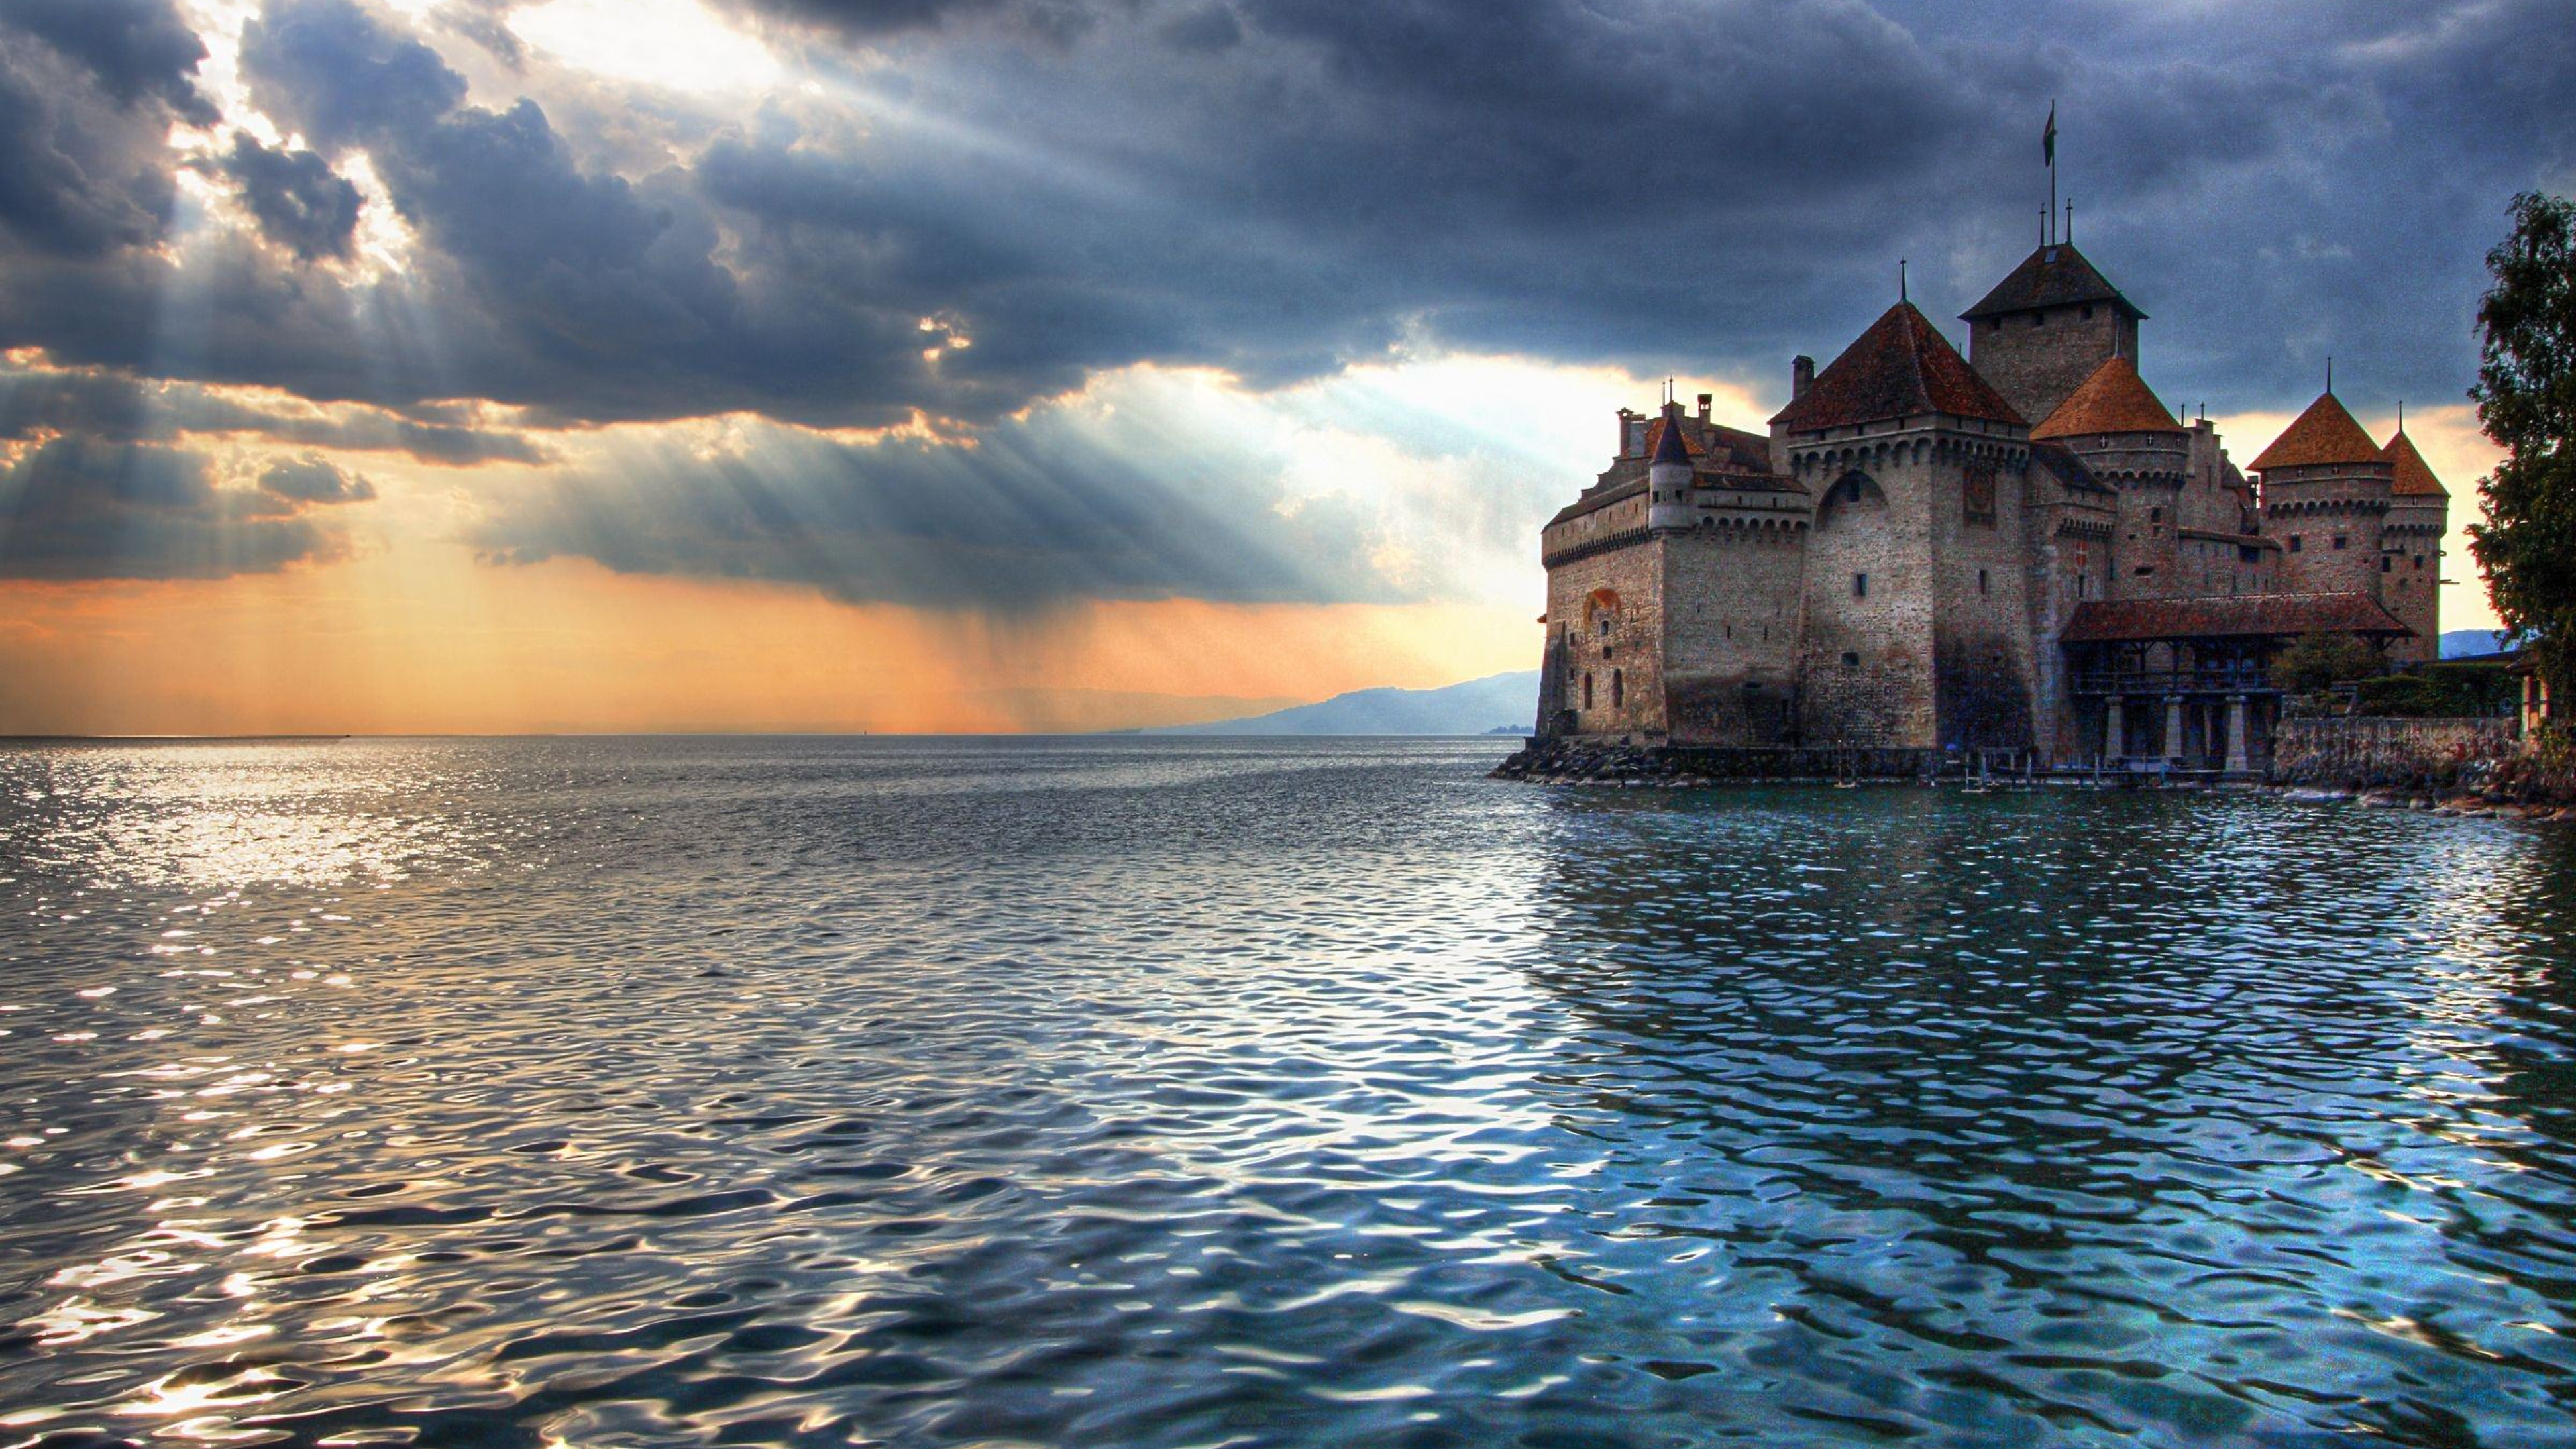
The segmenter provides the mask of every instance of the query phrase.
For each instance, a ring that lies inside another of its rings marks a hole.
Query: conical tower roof
[[[2131,361],[2116,355],[2103,361],[2081,385],[2031,431],[2033,441],[2079,435],[2151,432],[2182,432],[2183,428],[2147,386]]]
[[[1936,412],[2023,425],[2027,421],[1974,370],[1916,307],[1901,301],[1881,316],[1815,378],[1805,394],[1773,417],[1771,423],[1795,431],[1808,431]]]
[[[2393,496],[2411,496],[2448,497],[2447,491],[2402,428],[2391,437],[2382,454],[2393,466]]]
[[[1669,402],[1665,405],[1657,438],[1650,460],[1650,466],[1671,464],[1690,465],[1690,455],[1681,424],[1678,403]]]
[[[2257,473],[2276,468],[2383,462],[2383,452],[2330,391],[2320,396],[2248,466]]]

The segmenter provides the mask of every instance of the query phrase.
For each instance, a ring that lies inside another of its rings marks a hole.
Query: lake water
[[[6,750],[0,769],[0,1443],[563,1445],[2568,1445],[2576,1416],[2576,831],[2234,797],[1787,789],[1687,795],[1547,789],[1482,779],[1509,741],[855,740],[336,742]]]

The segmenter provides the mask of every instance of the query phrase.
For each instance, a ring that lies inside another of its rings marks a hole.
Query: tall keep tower
[[[2033,747],[2037,713],[2023,543],[2031,451],[2026,418],[1971,368],[1912,303],[1900,300],[1771,419],[1773,449],[1817,503],[1805,550],[1802,731],[1811,748],[1859,744],[1915,750]]]
[[[2358,592],[2376,601],[2382,598],[2383,527],[2392,504],[2394,465],[2331,392],[2321,395],[2249,467],[2261,477],[2260,499],[2264,533],[2282,541],[2281,582],[2288,592]]]
[[[2046,419],[2111,357],[2138,358],[2138,325],[2147,315],[2122,295],[2070,242],[2044,243],[1962,318],[1969,326],[1969,361],[1975,370],[2027,418]]]

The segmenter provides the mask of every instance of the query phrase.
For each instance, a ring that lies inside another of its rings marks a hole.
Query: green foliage
[[[2491,717],[2511,713],[2520,696],[2520,680],[2506,667],[2493,665],[2434,664],[2416,672],[2363,679],[2356,685],[2356,714],[2387,718],[2436,718]]]
[[[2379,653],[2353,634],[2314,633],[2303,635],[2275,655],[2270,664],[2270,678],[2275,686],[2290,693],[2308,693],[2382,673],[2384,665]]]
[[[2576,516],[2576,203],[2534,192],[2517,195],[2510,208],[2515,230],[2486,259],[2496,282],[2477,310],[2485,340],[2478,384],[2471,390],[2486,433],[2508,453],[2505,459],[2479,486],[2488,521],[2469,527],[2470,550],[2487,578],[2498,613],[2514,638],[2525,643],[2556,691],[2576,687]]]

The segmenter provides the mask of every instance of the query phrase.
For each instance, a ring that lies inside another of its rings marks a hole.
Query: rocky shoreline
[[[2412,810],[2447,816],[2576,823],[2576,806],[2543,801],[2529,802],[2493,798],[2475,793],[2447,794],[2381,787],[2343,788],[2297,785],[2268,787],[2286,799],[2325,802],[2352,802],[2368,808]]]
[[[1908,784],[1926,778],[1927,754],[1915,750],[1835,751],[1787,749],[1724,750],[1683,747],[1626,745],[1561,739],[1534,739],[1491,771],[1490,778],[1528,782],[1692,788],[1731,784],[1803,782],[1816,783],[1849,779]]]
[[[1916,752],[1716,751],[1564,740],[1534,740],[1492,769],[1489,778],[1521,782],[1643,788],[1685,789],[1761,783],[1845,783],[1912,784],[1930,781]],[[2363,781],[2276,781],[2235,785],[2298,801],[2355,803],[2368,808],[2415,810],[2445,816],[2576,823],[2576,798],[2553,788],[2522,760],[2476,764],[2445,777]]]

